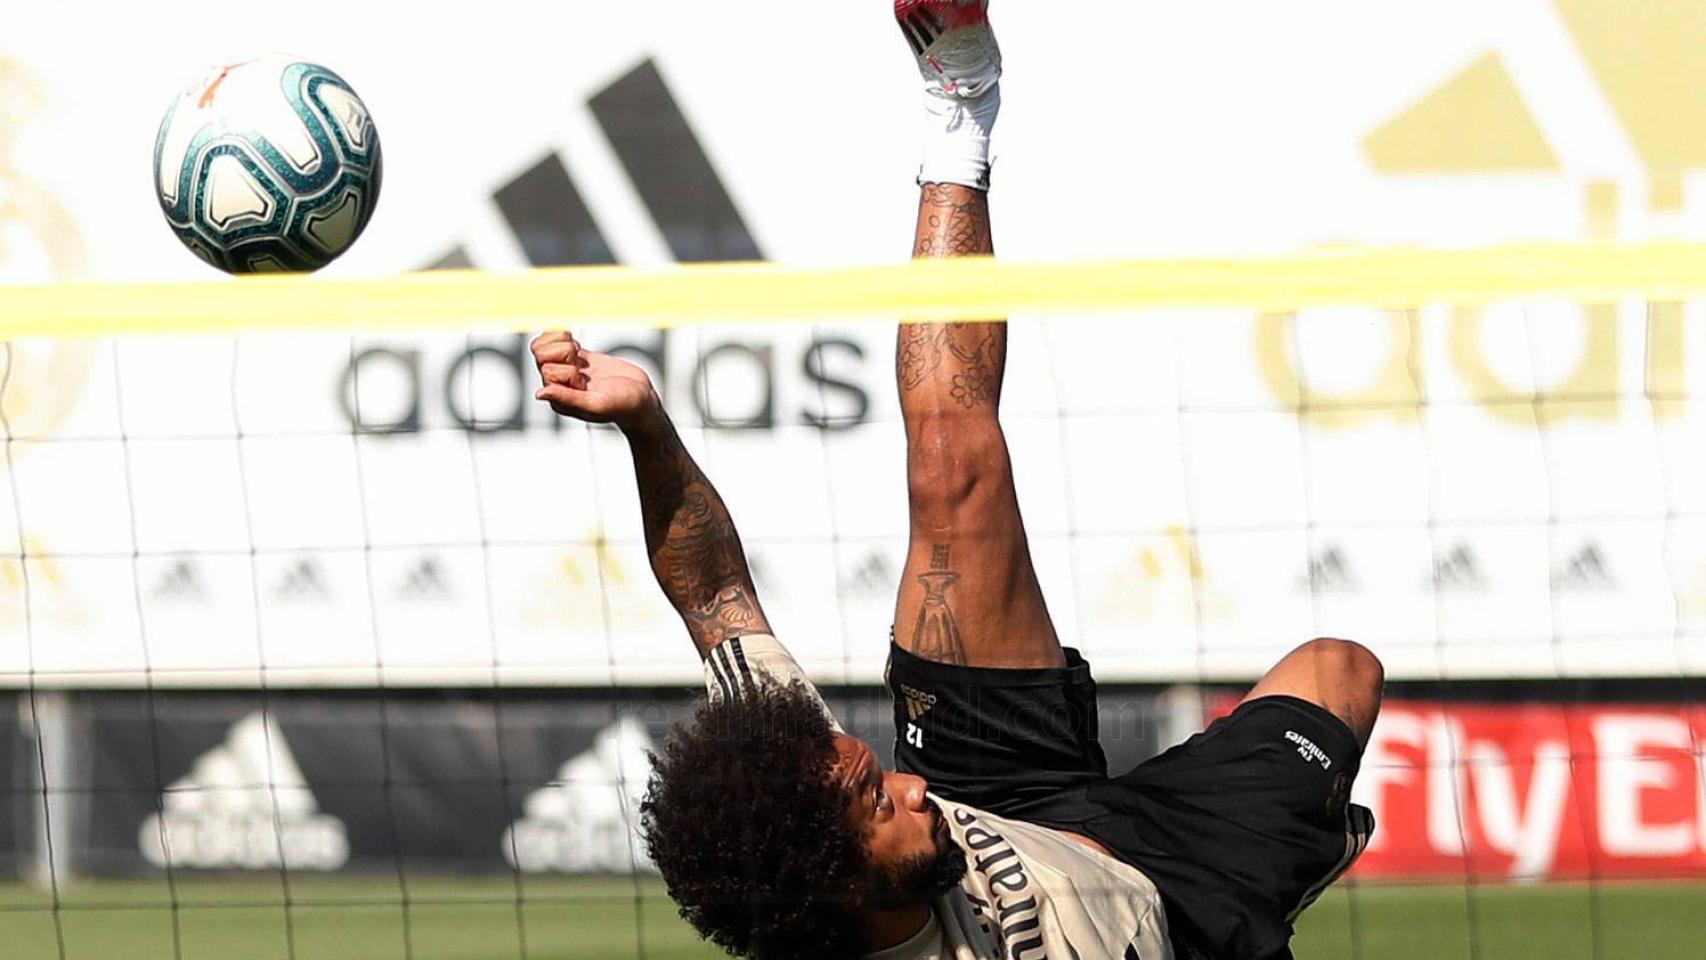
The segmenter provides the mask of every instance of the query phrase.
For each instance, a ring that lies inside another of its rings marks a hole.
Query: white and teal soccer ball
[[[348,248],[365,228],[378,198],[382,172],[380,140],[367,108],[346,82],[326,67],[292,58],[274,56],[210,69],[174,101],[161,123],[154,151],[155,181],[162,210],[177,237],[205,262],[231,273],[310,271],[325,266]]]

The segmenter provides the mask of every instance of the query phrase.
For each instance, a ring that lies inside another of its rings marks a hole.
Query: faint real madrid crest
[[[17,61],[0,55],[0,282],[46,282],[79,278],[86,272],[86,253],[73,220],[48,190],[30,177],[19,158],[20,148],[46,104],[42,89]],[[0,381],[0,407],[10,439],[50,435],[65,419],[81,395],[96,347],[87,341],[14,341],[5,344]]]
[[[29,177],[19,159],[19,149],[46,102],[40,86],[19,62],[0,54],[0,280],[11,282],[45,281],[74,278],[85,269],[84,251],[73,221],[53,196]]]
[[[19,62],[0,53],[0,283],[40,283],[79,278],[86,273],[87,254],[72,218],[46,187],[31,178],[20,150],[47,104],[42,88]],[[64,423],[82,395],[98,345],[85,340],[33,340],[0,342],[0,420],[9,455],[0,462],[0,470],[9,471],[27,460],[31,444],[19,441],[50,436]],[[15,566],[0,572],[0,593],[21,589],[22,579]],[[24,538],[23,551],[26,555],[42,555],[47,547],[32,536]],[[41,572],[48,585],[57,582],[57,573],[47,564]]]

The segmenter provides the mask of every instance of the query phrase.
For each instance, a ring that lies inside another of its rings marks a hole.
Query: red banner
[[[1354,799],[1375,811],[1378,828],[1357,869],[1362,876],[1503,879],[1706,876],[1706,705],[1457,704],[1399,700],[1385,703],[1355,786]]]

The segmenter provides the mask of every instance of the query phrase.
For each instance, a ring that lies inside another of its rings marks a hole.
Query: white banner
[[[1308,636],[1336,634],[1369,642],[1396,676],[1672,675],[1706,668],[1706,420],[1697,365],[1673,362],[1706,351],[1703,318],[1633,303],[1614,309],[1530,306],[1471,313],[1150,316],[1015,324],[1006,418],[1034,553],[1060,629],[1112,680],[1252,676]],[[6,410],[13,430],[0,548],[27,561],[0,561],[0,617],[14,642],[0,649],[0,669],[10,683],[516,683],[693,682],[694,659],[646,564],[629,456],[617,433],[557,421],[529,398],[524,338],[364,340],[279,335],[231,340],[131,340],[105,344],[22,344]],[[903,444],[890,382],[888,328],[800,328],[599,335],[594,341],[649,365],[745,536],[769,614],[808,665],[828,677],[869,680],[879,675],[905,536]],[[1689,377],[1655,397],[1653,385],[1684,368]]]
[[[1020,318],[1005,408],[1036,558],[1062,635],[1087,650],[1105,679],[1250,678],[1309,635],[1346,634],[1374,645],[1395,677],[1697,673],[1706,668],[1706,458],[1696,306],[1522,304],[1470,312]],[[531,401],[520,339],[279,336],[15,345],[3,394],[9,431],[0,540],[0,683],[21,684],[392,684],[693,682],[697,665],[646,567],[627,455],[615,434],[559,425]],[[371,106],[388,156],[384,192],[370,229],[331,273],[376,276],[425,267],[760,258],[834,264],[903,257],[914,203],[916,77],[884,4],[831,4],[777,15],[756,3],[550,6],[497,1],[478,10],[419,8],[404,42],[391,5],[345,3],[338,26],[210,16],[191,5],[72,2],[14,10],[0,39],[0,280],[200,278],[209,271],[171,239],[147,186],[155,124],[173,94],[203,67],[267,47],[289,50],[336,68]],[[1619,57],[1620,45],[1694,29],[1706,3],[1679,3],[1610,22],[1586,0],[1515,4],[1319,5],[1305,10],[1134,4],[997,5],[1008,65],[995,197],[998,245],[1009,258],[1274,251],[1328,243],[1429,243],[1698,235],[1706,204],[1692,188],[1706,116],[1638,110],[1693,77],[1691,62]],[[903,465],[885,328],[802,326],[586,335],[652,367],[692,446],[735,510],[777,629],[825,679],[878,677],[905,535]]]

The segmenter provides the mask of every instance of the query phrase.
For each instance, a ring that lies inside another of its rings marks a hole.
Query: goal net
[[[1690,902],[1706,864],[1706,379],[1701,249],[1658,245],[1319,254],[1272,260],[1007,265],[982,261],[850,270],[749,267],[423,274],[376,282],[289,279],[203,285],[0,287],[0,927],[17,957],[711,957],[676,916],[633,833],[651,748],[693,705],[698,659],[650,576],[626,445],[614,431],[560,420],[536,401],[526,331],[563,326],[649,370],[691,449],[731,506],[772,623],[854,732],[885,749],[894,732],[880,682],[906,532],[904,451],[891,365],[895,319],[1013,316],[1004,418],[1035,562],[1057,627],[1096,666],[1106,750],[1115,766],[1137,764],[1213,719],[1287,650],[1315,635],[1357,638],[1386,663],[1388,700],[1355,790],[1381,825],[1361,864],[1300,921],[1299,957],[1675,955],[1706,932]]]

